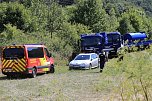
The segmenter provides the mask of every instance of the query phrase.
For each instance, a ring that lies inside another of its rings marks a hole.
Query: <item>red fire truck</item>
[[[45,45],[41,44],[25,44],[23,45],[15,45],[7,46],[3,47],[2,52],[2,60],[1,58],[2,63],[2,67],[1,69],[3,74],[6,75],[8,76],[6,77],[10,77],[17,74],[22,74],[20,75],[29,74],[32,78],[36,77],[37,73],[53,73],[55,72],[54,65],[54,60],[51,56],[51,55],[48,51]]]

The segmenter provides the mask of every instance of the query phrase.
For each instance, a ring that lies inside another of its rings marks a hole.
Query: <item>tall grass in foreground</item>
[[[102,86],[105,86],[106,90],[109,86],[112,92],[110,96],[111,97],[110,100],[118,99],[122,101],[150,101],[152,98],[152,49],[149,49],[149,50],[137,52],[128,53],[124,55],[124,60],[119,62],[117,62],[117,59],[113,59],[111,60],[107,63],[103,73],[101,74],[102,78],[104,76],[105,78],[103,82],[102,80],[99,84],[95,85],[96,91],[99,91],[103,89],[104,87]],[[105,81],[109,81],[105,84],[102,84],[106,82]],[[108,78],[112,78],[110,77],[114,78],[109,80]]]

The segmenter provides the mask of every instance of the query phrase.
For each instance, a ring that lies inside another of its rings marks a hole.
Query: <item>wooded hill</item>
[[[69,57],[73,51],[78,51],[77,41],[82,33],[103,32],[119,31],[122,35],[128,32],[146,32],[151,39],[152,25],[152,19],[151,15],[152,9],[152,0],[75,0],[73,4],[68,6],[64,5],[60,5],[56,0],[12,0],[15,2],[9,2],[9,0],[1,0],[0,7],[0,46],[2,46],[14,43],[18,44],[31,43],[44,43],[49,49],[53,53],[54,57]]]

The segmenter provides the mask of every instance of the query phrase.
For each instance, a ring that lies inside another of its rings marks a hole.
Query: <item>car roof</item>
[[[2,48],[8,48],[19,47],[17,48],[26,47],[47,47],[45,45],[41,44],[22,44],[20,45],[16,44],[18,45],[14,44],[12,45],[5,46]]]
[[[97,54],[95,53],[81,53],[79,54],[77,55],[86,55]]]

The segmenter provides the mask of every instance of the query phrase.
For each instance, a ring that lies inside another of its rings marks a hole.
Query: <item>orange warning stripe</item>
[[[5,61],[2,65],[2,68],[6,68],[7,66],[10,62],[9,61]]]
[[[18,69],[20,72],[24,71],[16,64],[14,64],[14,68]]]
[[[2,64],[3,64],[2,69],[3,67],[5,72],[6,70],[4,69],[8,69],[6,68],[11,67],[13,72],[22,72],[26,70],[25,66],[26,68],[26,64],[25,59],[19,59],[17,60],[12,60],[14,61],[10,60],[4,60]]]
[[[2,59],[2,68],[4,71],[5,72],[22,72],[26,70],[25,66],[26,68],[26,62],[24,57],[23,59],[11,60]],[[9,46],[3,47],[3,50],[7,48],[24,48],[24,46],[20,45],[15,46],[17,45],[11,45],[13,46]],[[12,70],[11,71],[6,69],[8,68],[9,70],[10,66]]]

